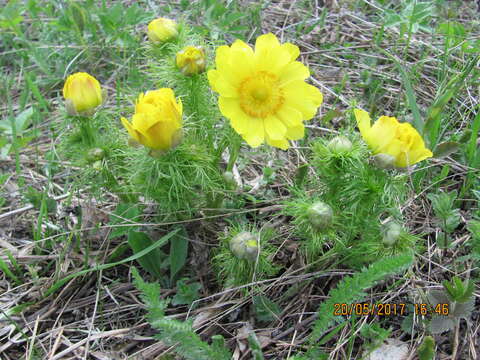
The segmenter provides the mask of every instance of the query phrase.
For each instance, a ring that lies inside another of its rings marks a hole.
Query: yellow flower
[[[268,144],[286,150],[289,146],[288,140],[296,140],[304,137],[304,128],[303,121],[313,118],[323,99],[322,93],[315,87],[304,82],[310,75],[308,68],[296,60],[300,53],[299,48],[291,43],[280,44],[275,35],[269,33],[258,37],[255,46],[255,50],[241,40],[237,40],[230,46],[222,46],[216,49],[216,69],[208,71],[208,78],[213,90],[219,93],[219,108],[223,115],[230,120],[232,126],[250,146],[256,147],[265,142]]]
[[[203,48],[191,46],[187,46],[176,54],[176,64],[182,73],[187,76],[189,75],[198,74],[205,71],[205,64],[206,66],[205,57],[205,52]]]
[[[150,40],[154,43],[166,42],[174,38],[178,35],[178,24],[174,21],[170,19],[164,18],[158,18],[148,23],[148,29],[147,34]]]
[[[151,149],[165,151],[175,146],[180,142],[182,134],[182,105],[181,100],[176,101],[173,90],[169,88],[160,89],[140,94],[135,107],[135,114],[133,115],[131,124],[127,119],[122,117],[121,120],[130,135],[134,140]]]
[[[95,78],[87,73],[79,72],[69,76],[66,81],[63,88],[63,95],[66,100],[66,104],[67,110],[70,115],[75,115],[84,114],[88,115],[92,113],[94,109],[102,103],[102,92],[100,84]]]
[[[371,119],[369,115],[366,111],[359,109],[355,109],[354,112],[359,130],[363,138],[374,154],[384,154],[393,158],[395,167],[406,167],[433,156],[432,152],[426,148],[423,139],[413,126],[408,123],[401,123],[394,117],[381,116],[371,127]]]

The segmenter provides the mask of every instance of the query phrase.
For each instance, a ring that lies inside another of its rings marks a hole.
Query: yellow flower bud
[[[131,123],[125,118],[121,118],[122,123],[135,141],[155,151],[157,155],[159,151],[165,151],[174,147],[180,143],[182,136],[182,104],[181,100],[176,101],[173,90],[169,88],[160,89],[140,94],[135,107],[135,114],[133,115]]]
[[[177,53],[176,58],[176,64],[182,73],[187,76],[204,72],[206,64],[205,57],[205,50],[201,47],[187,46],[182,50]]]
[[[374,154],[385,154],[393,157],[395,166],[401,168],[406,167],[433,156],[432,152],[426,148],[422,137],[412,125],[408,123],[401,123],[394,117],[381,116],[372,126],[370,116],[366,111],[359,109],[355,109],[354,112],[359,130],[363,138]]]
[[[87,73],[79,72],[69,76],[64,84],[63,95],[66,101],[67,112],[71,115],[91,115],[96,107],[98,107],[102,102],[102,92],[100,84],[95,78]]]
[[[178,36],[178,24],[173,20],[165,18],[158,18],[148,23],[148,29],[147,34],[151,42],[155,43],[159,43],[168,41]]]

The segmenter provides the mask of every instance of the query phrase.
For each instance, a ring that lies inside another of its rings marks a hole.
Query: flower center
[[[276,113],[284,102],[284,97],[283,92],[278,83],[277,75],[264,71],[259,71],[242,81],[239,87],[239,98],[240,106],[245,113],[253,117],[264,118],[272,114]]]

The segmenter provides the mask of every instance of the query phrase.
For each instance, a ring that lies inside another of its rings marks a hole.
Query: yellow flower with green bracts
[[[93,113],[94,109],[102,103],[102,92],[100,84],[97,79],[85,72],[79,72],[69,76],[65,82],[63,89],[63,95],[66,101],[67,112],[71,115],[89,115]]]
[[[166,18],[158,18],[148,23],[147,33],[149,40],[154,43],[159,43],[168,41],[178,36],[178,24],[173,20]]]
[[[204,49],[200,47],[191,46],[187,46],[176,54],[176,64],[178,68],[183,74],[187,76],[204,72],[206,64],[205,57],[205,53]]]
[[[122,117],[121,120],[131,137],[137,142],[151,149],[165,151],[175,146],[180,142],[182,135],[182,104],[181,100],[176,101],[173,90],[169,88],[163,88],[154,91],[150,91],[144,94],[140,94],[135,107],[135,114],[133,115],[131,123],[126,119]]]
[[[303,81],[311,75],[306,66],[296,60],[300,53],[299,48],[291,43],[280,44],[276,36],[270,33],[257,37],[254,50],[241,40],[237,40],[230,46],[220,46],[216,51],[216,69],[208,71],[208,79],[213,90],[219,93],[219,107],[222,114],[229,119],[232,126],[250,146],[256,147],[265,142],[270,145],[286,150],[289,146],[288,140],[301,139],[304,135],[304,121],[314,117],[323,100],[322,93],[314,86],[308,84]]]
[[[358,127],[363,138],[374,154],[384,154],[393,158],[394,165],[401,168],[409,166],[433,156],[432,152],[426,148],[422,137],[412,125],[408,123],[400,123],[395,117],[381,116],[372,126],[370,116],[366,111],[359,109],[355,109],[354,112]]]

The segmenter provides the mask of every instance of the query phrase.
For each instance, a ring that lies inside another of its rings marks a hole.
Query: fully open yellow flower
[[[133,139],[139,143],[153,150],[167,150],[177,145],[181,139],[182,115],[182,104],[181,100],[176,101],[173,90],[169,88],[163,88],[154,91],[150,91],[144,94],[140,94],[135,107],[135,114],[133,115],[131,124],[127,119],[122,117],[121,121]]]
[[[303,121],[312,119],[323,100],[322,93],[315,87],[304,82],[310,75],[308,68],[296,60],[300,53],[299,48],[291,43],[280,44],[275,35],[269,33],[258,37],[255,46],[255,50],[241,40],[237,40],[230,46],[222,46],[216,49],[216,69],[208,71],[208,78],[213,90],[219,93],[219,108],[223,115],[230,120],[232,126],[250,146],[256,147],[265,142],[270,145],[286,150],[289,146],[288,140],[296,140],[304,137],[304,128]]]
[[[173,20],[166,18],[157,18],[148,24],[147,34],[150,40],[154,43],[159,43],[168,41],[174,38],[178,35],[178,24]]]
[[[204,49],[200,47],[191,46],[187,46],[176,54],[176,65],[184,75],[189,75],[198,74],[205,71],[206,62],[205,59],[205,53]]]
[[[67,110],[70,115],[88,114],[92,113],[94,109],[102,103],[102,92],[100,84],[94,77],[84,72],[79,72],[69,76],[66,81],[63,88],[63,95],[66,100]]]
[[[359,109],[355,109],[354,112],[359,130],[363,138],[374,154],[385,154],[393,157],[395,167],[406,167],[433,156],[432,152],[426,148],[423,139],[414,127],[408,123],[401,123],[394,117],[381,116],[371,127],[371,119],[369,115],[366,111]]]

